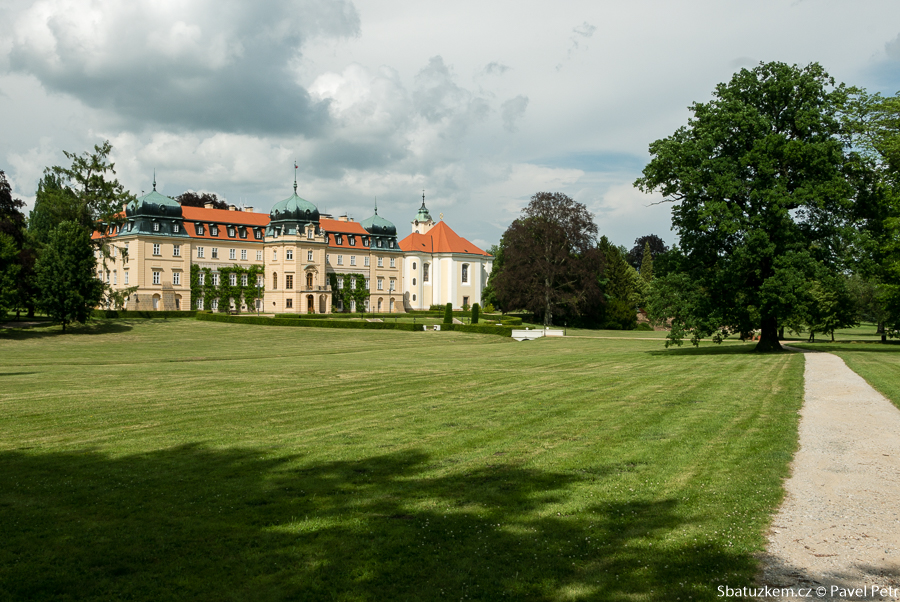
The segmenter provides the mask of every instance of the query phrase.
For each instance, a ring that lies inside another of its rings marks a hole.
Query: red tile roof
[[[411,252],[415,251],[431,253],[463,253],[487,256],[491,256],[469,241],[456,234],[445,222],[441,221],[424,234],[412,233],[398,244],[403,251]]]
[[[269,213],[263,213],[201,208],[196,207],[182,206],[182,214],[185,221],[195,221],[211,223],[216,223],[221,225],[228,224],[252,226],[267,226],[270,220]]]

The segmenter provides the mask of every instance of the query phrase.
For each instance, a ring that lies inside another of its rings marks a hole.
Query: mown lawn
[[[782,497],[781,482],[796,445],[797,411],[802,401],[802,354],[753,355],[752,344],[665,350],[661,341],[568,338],[519,342],[488,335],[263,327],[182,320],[105,321],[63,336],[53,327],[0,335],[0,599],[23,600],[715,600],[719,583],[737,587],[751,584],[768,519]]]

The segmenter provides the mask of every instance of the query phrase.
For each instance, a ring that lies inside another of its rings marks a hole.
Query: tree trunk
[[[545,279],[545,309],[544,324],[545,328],[550,326],[552,322],[551,310],[550,291],[550,284],[549,279]]]
[[[881,336],[881,343],[886,343],[887,341],[887,339],[886,334],[882,333]]]
[[[876,334],[879,334],[883,336],[885,335],[885,328],[884,321],[878,321],[877,324]]]
[[[779,328],[778,333],[778,339],[779,341],[784,340],[784,335],[785,329],[783,326]]]
[[[761,333],[759,341],[755,349],[758,352],[764,352],[781,351],[782,348],[778,340],[777,318],[773,316],[763,317],[761,328]]]

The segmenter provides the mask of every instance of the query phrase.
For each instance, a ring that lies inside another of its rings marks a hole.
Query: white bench
[[[564,336],[564,331],[548,329],[531,329],[527,328],[525,329],[516,329],[512,330],[512,338],[519,341],[532,340],[546,336],[555,337],[560,337]]]

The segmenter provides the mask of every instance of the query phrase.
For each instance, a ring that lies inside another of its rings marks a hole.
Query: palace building
[[[292,196],[274,205],[268,215],[230,206],[228,210],[182,206],[177,201],[158,192],[154,179],[153,190],[125,208],[125,225],[108,232],[108,257],[105,270],[98,250],[98,276],[116,290],[135,288],[125,303],[128,310],[175,310],[202,309],[324,314],[334,311],[357,311],[399,313],[451,302],[456,309],[479,302],[494,258],[455,233],[444,221],[433,222],[424,200],[412,224],[412,234],[398,242],[396,227],[377,212],[361,222],[320,213],[314,204],[298,196],[296,181]]]

